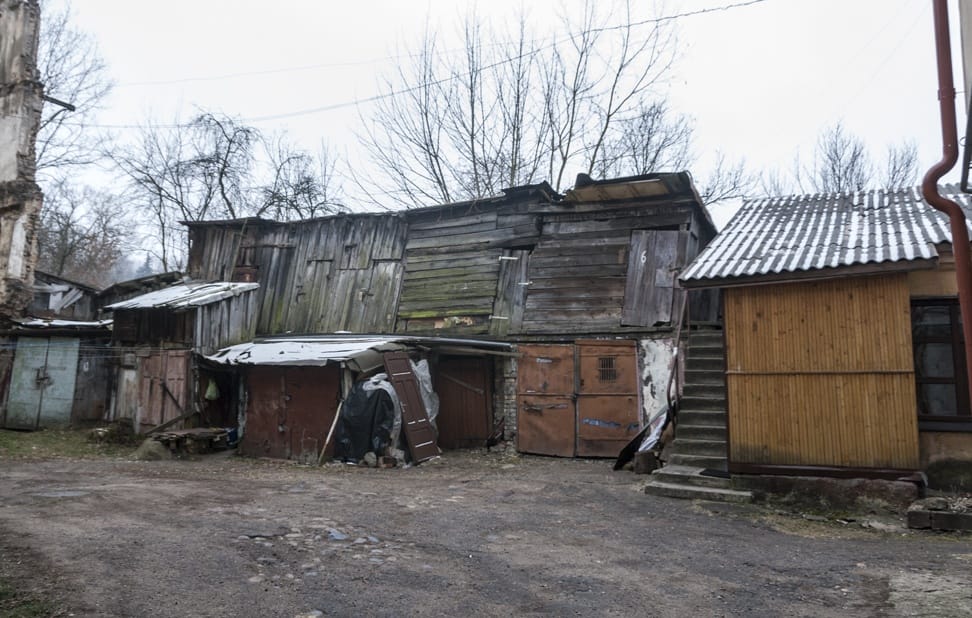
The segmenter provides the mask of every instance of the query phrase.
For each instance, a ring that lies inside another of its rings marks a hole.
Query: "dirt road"
[[[103,460],[0,461],[0,551],[8,572],[54,598],[67,616],[406,616],[410,615],[701,616],[797,616],[972,615],[972,539],[895,530],[879,531],[806,521],[754,507],[734,507],[645,496],[637,490],[640,478],[600,462],[463,454],[411,469],[373,470],[335,466],[322,469],[230,458],[159,462]]]

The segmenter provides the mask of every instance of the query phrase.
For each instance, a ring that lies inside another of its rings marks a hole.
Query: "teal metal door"
[[[13,365],[4,426],[17,429],[35,429],[45,424],[65,424],[70,422],[73,404],[79,348],[79,340],[75,338],[52,337],[48,339],[20,337],[18,341]]]

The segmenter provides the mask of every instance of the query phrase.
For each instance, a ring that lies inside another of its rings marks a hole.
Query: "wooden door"
[[[519,345],[521,355],[518,362],[517,429],[517,449],[522,452],[567,457],[575,456],[576,436],[574,347],[570,345]]]
[[[384,363],[390,382],[398,395],[402,411],[402,426],[413,461],[417,463],[440,455],[436,441],[436,432],[429,420],[421,394],[420,385],[412,370],[407,352],[388,352],[383,355]]]
[[[493,382],[492,362],[487,358],[453,356],[440,358],[435,367],[435,389],[440,401],[439,413],[436,420],[439,446],[446,449],[483,447],[493,431],[492,394]]]
[[[641,430],[636,347],[634,341],[610,341],[589,340],[577,342],[579,369],[577,408],[578,435],[577,456],[616,457],[620,451]]]
[[[667,323],[672,321],[674,290],[677,286],[676,276],[678,271],[680,246],[684,241],[682,232],[665,230],[634,230],[631,237],[621,325],[650,327],[658,323]]]
[[[187,381],[190,351],[186,350],[160,350],[139,359],[138,431],[142,432],[180,416],[188,411]]]

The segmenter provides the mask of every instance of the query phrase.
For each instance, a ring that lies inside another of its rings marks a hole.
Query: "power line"
[[[452,74],[447,77],[388,92],[342,102],[287,112],[239,119],[243,123],[255,123],[309,115],[371,103],[421,90],[433,86],[468,77],[470,73]],[[746,7],[766,2],[768,0],[747,0],[741,2],[654,18],[626,24],[593,28],[587,32],[595,33],[625,29],[652,24],[657,24],[688,17]],[[521,54],[482,67],[478,70],[488,70],[526,58],[530,57],[576,37],[578,34],[570,34],[541,47],[535,48]],[[140,129],[148,127],[163,129],[185,128],[192,125],[188,123],[150,124],[145,125],[135,124],[86,124],[91,128],[114,129]],[[238,73],[233,76],[243,76],[297,70],[284,68],[247,73]],[[185,81],[204,81],[208,78],[189,78]]]

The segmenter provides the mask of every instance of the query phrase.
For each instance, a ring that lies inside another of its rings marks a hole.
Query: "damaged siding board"
[[[631,249],[628,262],[628,273],[625,290],[622,324],[628,326],[652,326],[658,323],[669,323],[672,319],[672,308],[679,264],[679,245],[685,233],[676,231],[636,230],[631,233]]]

